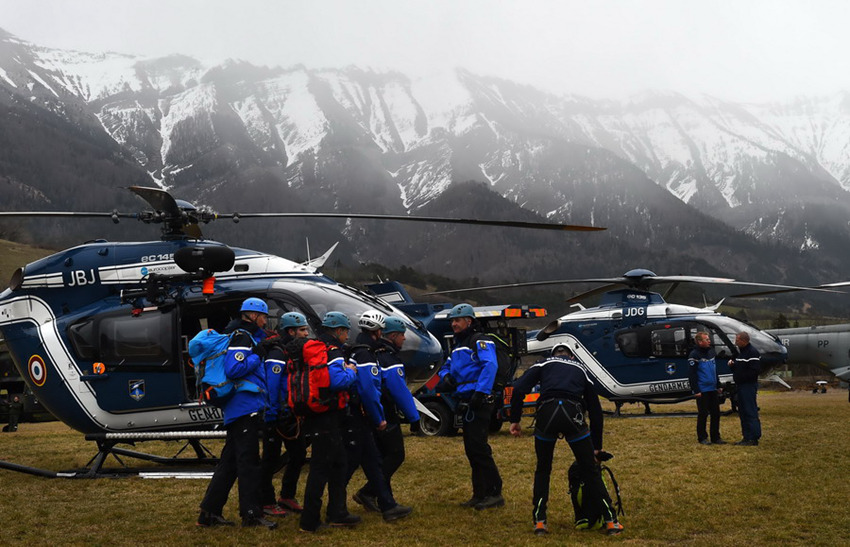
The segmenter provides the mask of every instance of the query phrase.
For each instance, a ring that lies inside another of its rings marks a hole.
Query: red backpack
[[[330,390],[330,376],[328,366],[328,347],[323,341],[302,338],[290,341],[286,346],[286,350],[289,361],[288,366],[288,398],[287,403],[296,415],[302,416],[326,412],[333,409],[341,409],[345,407],[348,397],[345,391],[335,393]]]

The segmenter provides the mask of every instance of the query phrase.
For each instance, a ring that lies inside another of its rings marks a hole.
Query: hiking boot
[[[473,496],[469,500],[460,503],[460,506],[465,507],[474,507],[478,504],[484,500],[485,499],[481,497],[477,497]]]
[[[263,512],[266,516],[275,517],[284,517],[287,515],[287,511],[282,507],[276,504],[271,505],[267,505],[263,507]]]
[[[388,522],[391,522],[403,518],[407,516],[413,511],[412,507],[400,505],[396,505],[396,506],[385,511],[383,511],[383,519]]]
[[[328,528],[328,525],[324,523],[319,523],[317,527],[318,528],[312,529],[302,528],[304,527],[299,528],[299,532],[306,533],[316,533]]]
[[[362,519],[360,516],[349,513],[345,516],[328,521],[328,525],[332,527],[353,527],[360,523]]]
[[[235,526],[235,522],[224,519],[222,515],[212,513],[205,511],[201,511],[196,523],[198,527],[232,526]]]
[[[249,516],[242,519],[242,527],[264,527],[270,530],[272,530],[278,527],[278,525],[276,522],[260,517],[253,516]]]
[[[288,511],[299,513],[303,512],[303,507],[299,504],[297,500],[293,498],[279,498],[277,502],[278,505]]]
[[[500,495],[495,495],[483,498],[479,503],[473,507],[477,510],[483,510],[503,506],[505,502],[504,498]]]
[[[377,502],[377,498],[372,496],[366,495],[359,491],[352,496],[353,501],[364,507],[367,511],[372,512],[381,512]]]
[[[758,441],[754,440],[750,440],[744,439],[735,443],[734,444],[734,445],[741,446],[756,446],[758,445]]]
[[[712,441],[712,444],[721,445],[727,444],[727,442],[722,439],[718,439],[714,441]]]
[[[701,439],[703,440],[699,440],[699,444],[705,445],[709,445],[713,444],[707,439]]]
[[[608,535],[616,535],[621,533],[624,529],[623,525],[616,521],[611,522],[606,522],[604,528],[603,527],[604,532]]]
[[[535,523],[534,528],[534,535],[543,535],[548,534],[548,529],[547,525],[545,521],[540,521]]]

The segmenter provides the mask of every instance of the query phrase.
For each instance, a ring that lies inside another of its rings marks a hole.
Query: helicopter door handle
[[[88,374],[80,376],[80,380],[86,382],[98,381],[102,381],[108,379],[110,374],[104,373],[102,374]]]

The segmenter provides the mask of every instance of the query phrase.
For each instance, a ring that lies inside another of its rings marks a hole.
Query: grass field
[[[457,505],[470,496],[469,473],[460,438],[407,438],[408,459],[394,480],[397,499],[416,508],[412,517],[389,525],[373,514],[364,514],[364,523],[355,530],[331,530],[311,537],[297,532],[297,518],[284,518],[276,531],[249,529],[197,529],[194,523],[207,480],[145,480],[137,478],[86,480],[47,479],[0,470],[0,540],[4,544],[101,544],[214,545],[290,543],[305,544],[413,545],[609,543],[723,545],[850,545],[850,434],[850,404],[845,390],[831,390],[827,394],[763,392],[760,396],[764,437],[759,447],[703,446],[696,443],[693,417],[607,418],[604,447],[616,455],[611,464],[620,483],[626,512],[624,534],[615,538],[571,529],[572,511],[566,491],[566,468],[572,459],[564,442],[556,457],[549,516],[550,536],[538,538],[531,531],[531,485],[534,463],[532,437],[512,438],[505,429],[490,439],[505,483],[506,507],[480,513]],[[55,423],[23,424],[17,434],[0,434],[0,459],[53,470],[84,466],[95,448],[65,426]],[[722,435],[730,442],[741,438],[737,415],[722,417]],[[237,518],[235,489],[224,515]],[[658,409],[688,411],[696,407],[689,403]],[[358,487],[362,479],[358,472],[353,481]],[[360,508],[351,502],[350,509],[359,514]],[[209,443],[216,452],[221,443]],[[628,410],[638,415],[638,406]]]

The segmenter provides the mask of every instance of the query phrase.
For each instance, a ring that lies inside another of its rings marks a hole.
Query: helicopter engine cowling
[[[190,273],[199,273],[203,272],[207,274],[229,271],[233,266],[235,262],[235,254],[233,250],[226,246],[223,245],[219,246],[207,246],[185,247],[178,249],[174,254],[174,262],[183,270]]]

